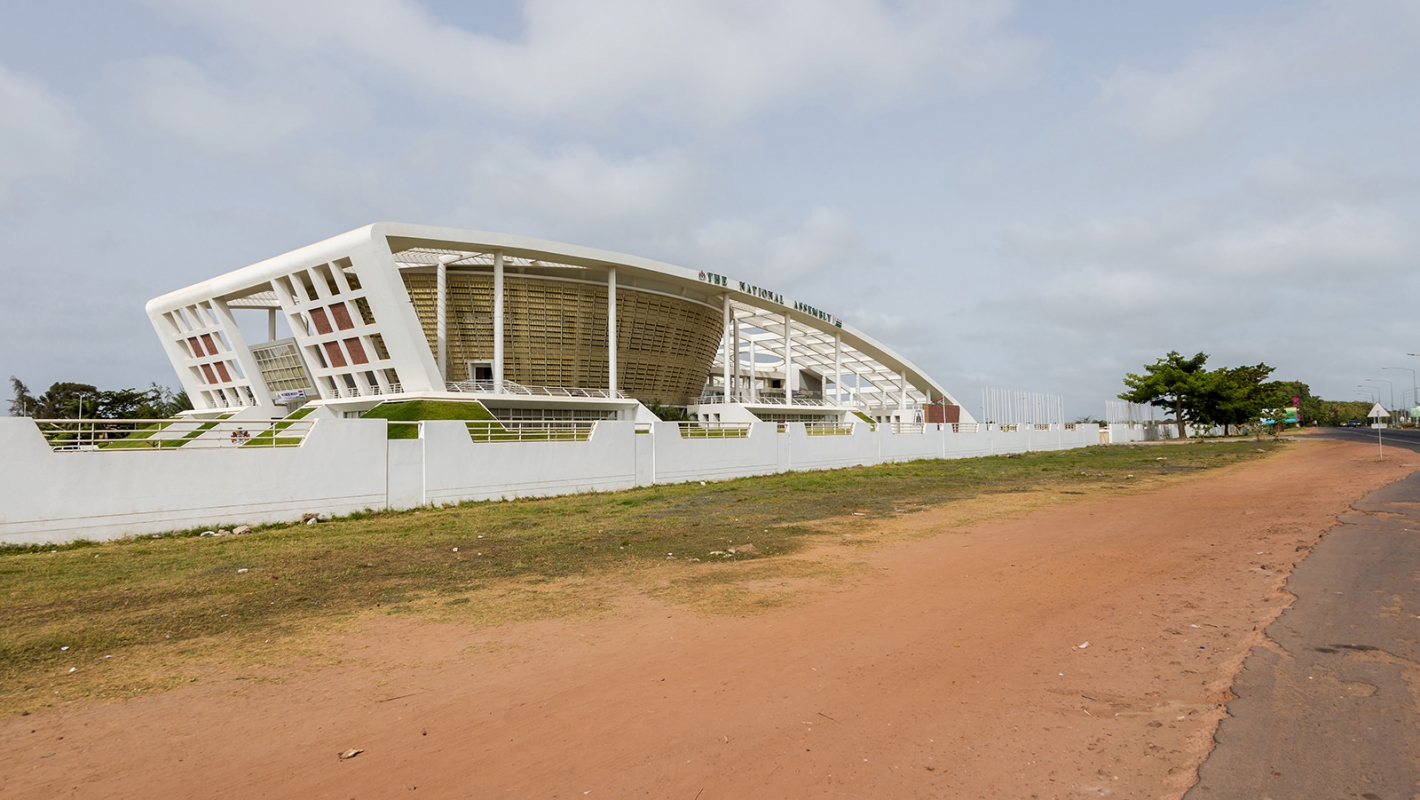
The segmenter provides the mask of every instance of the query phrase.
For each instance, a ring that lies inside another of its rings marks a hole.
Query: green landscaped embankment
[[[382,403],[364,414],[362,418],[380,418],[395,422],[409,423],[432,420],[450,420],[488,422],[494,430],[503,430],[495,417],[478,401],[413,400],[404,402]],[[414,425],[389,425],[388,439],[418,439],[418,427]]]
[[[589,586],[630,569],[653,570],[670,563],[703,581],[719,576],[710,553],[752,542],[760,557],[792,553],[823,532],[814,526],[858,513],[869,519],[980,497],[1045,490],[1082,495],[1128,491],[1137,485],[1264,457],[1287,443],[1234,441],[1167,446],[1120,445],[1003,457],[917,462],[644,488],[618,492],[363,514],[315,525],[268,526],[240,537],[198,537],[195,533],[55,547],[0,548],[0,594],[7,612],[0,616],[0,714],[12,714],[60,701],[128,696],[174,684],[192,659],[238,659],[368,612],[464,614],[474,621],[543,614],[550,596],[528,588],[531,584],[563,578]]]
[[[278,434],[291,426],[293,422],[303,419],[315,410],[313,406],[306,406],[293,412],[242,444],[245,447],[299,446],[302,436],[279,437]]]

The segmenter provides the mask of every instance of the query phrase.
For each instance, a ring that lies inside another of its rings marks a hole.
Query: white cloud
[[[81,124],[67,103],[52,93],[38,80],[0,65],[0,144],[0,203],[8,202],[15,191],[15,184],[24,179],[61,177],[70,173],[76,165],[83,137]]]
[[[1039,44],[1002,28],[1014,9],[1010,0],[952,0],[888,3],[872,0],[786,0],[770,4],[745,0],[690,0],[668,3],[657,0],[523,0],[523,32],[516,42],[494,38],[440,22],[415,0],[319,0],[297,4],[278,0],[148,0],[160,9],[174,9],[224,36],[236,37],[244,49],[289,58],[319,57],[401,81],[424,95],[457,99],[503,112],[557,119],[617,120],[629,110],[679,121],[726,122],[803,97],[842,93],[861,102],[877,102],[939,75],[958,90],[974,91],[1017,80],[1031,67]]]
[[[714,221],[697,228],[690,238],[695,262],[719,266],[721,270],[781,289],[846,268],[882,262],[885,257],[874,255],[848,214],[841,210],[821,206],[811,209],[802,221],[791,227],[786,220],[773,220],[770,225],[740,218]],[[766,233],[766,226],[783,233]]]
[[[109,72],[114,82],[126,94],[146,122],[212,156],[220,156],[267,153],[274,146],[323,125],[329,133],[361,112],[361,108],[333,88],[307,76],[284,75],[264,78],[248,77],[241,86],[225,85],[212,79],[204,69],[185,59],[167,55],[147,57],[114,65]]]
[[[1386,208],[1335,206],[1281,219],[1268,219],[1222,231],[1200,238],[1182,251],[1183,259],[1224,277],[1260,276],[1281,279],[1322,280],[1339,277],[1346,281],[1373,279],[1403,269],[1416,254],[1415,242],[1405,222]]]
[[[1153,139],[1167,142],[1196,136],[1253,106],[1320,89],[1344,87],[1415,66],[1420,44],[1420,6],[1406,0],[1352,0],[1317,3],[1304,13],[1283,22],[1216,30],[1207,43],[1172,71],[1149,71],[1125,64],[1103,83],[1099,101],[1111,117]]]
[[[602,153],[583,143],[559,147],[550,152],[541,152],[525,141],[501,138],[482,148],[469,164],[473,191],[494,190],[501,202],[512,203],[551,218],[578,219],[588,223],[672,216],[697,192],[701,178],[698,167],[683,149],[669,147],[647,155],[616,158]]]

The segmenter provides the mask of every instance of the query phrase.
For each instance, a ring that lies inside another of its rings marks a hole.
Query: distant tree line
[[[1130,402],[1151,405],[1171,411],[1180,437],[1185,439],[1187,425],[1223,428],[1225,436],[1236,427],[1257,424],[1267,418],[1282,427],[1283,409],[1291,407],[1294,398],[1298,398],[1298,424],[1339,424],[1349,419],[1364,418],[1368,405],[1357,414],[1354,403],[1341,403],[1313,397],[1307,384],[1297,381],[1269,381],[1274,368],[1264,363],[1249,366],[1206,368],[1208,355],[1201,352],[1186,358],[1176,351],[1171,351],[1138,374],[1128,373],[1123,380],[1128,390],[1117,397]]]
[[[193,407],[185,391],[174,393],[169,389],[152,383],[148,389],[121,389],[100,391],[93,385],[68,382],[56,382],[40,395],[34,395],[24,383],[12,375],[10,379],[13,395],[9,407],[9,415],[49,419],[71,419],[81,416],[86,419],[157,419],[166,418]]]

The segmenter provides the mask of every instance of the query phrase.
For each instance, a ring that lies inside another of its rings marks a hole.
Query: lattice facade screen
[[[607,286],[599,284],[525,276],[504,276],[504,379],[529,386],[607,387]],[[645,402],[688,404],[699,396],[722,338],[721,314],[703,305],[621,286],[617,292],[619,390]],[[448,270],[446,287],[447,381],[470,381],[468,362],[490,362],[493,357],[493,278],[489,275]],[[437,279],[434,273],[404,272],[404,282],[432,352],[437,353]]]
[[[270,391],[275,392],[301,389],[314,390],[314,384],[299,353],[298,347],[293,338],[251,348],[251,352],[261,371],[262,376]]]

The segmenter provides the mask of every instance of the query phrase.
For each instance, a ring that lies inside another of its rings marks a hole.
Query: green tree
[[[56,382],[36,398],[37,411],[33,416],[49,419],[66,419],[80,417],[93,418],[99,407],[98,390],[94,385],[69,382]]]
[[[10,415],[15,416],[27,416],[51,419],[71,419],[80,416],[82,403],[82,416],[87,419],[137,419],[166,418],[193,407],[185,392],[175,393],[154,383],[147,389],[136,388],[100,391],[94,385],[69,382],[57,382],[37,397],[33,396],[27,386],[12,375],[11,382],[14,395],[10,403]]]
[[[12,374],[10,381],[12,385],[13,397],[10,403],[8,412],[10,416],[36,416],[37,403],[27,386]]]
[[[1204,366],[1209,356],[1201,352],[1190,358],[1183,357],[1176,351],[1170,351],[1166,356],[1157,360],[1154,364],[1145,366],[1143,374],[1127,374],[1123,381],[1129,391],[1117,395],[1120,399],[1135,403],[1146,403],[1173,411],[1180,438],[1187,438],[1186,423],[1193,420],[1197,414],[1195,402],[1198,396],[1208,390],[1208,379]]]
[[[1256,422],[1270,394],[1263,387],[1266,380],[1274,371],[1273,367],[1260,363],[1254,366],[1224,367],[1206,373],[1200,381],[1200,389],[1193,402],[1196,421],[1204,424],[1221,425],[1224,429],[1224,435],[1228,435],[1233,427]]]

